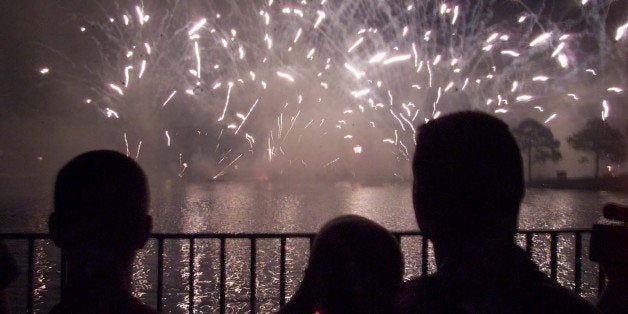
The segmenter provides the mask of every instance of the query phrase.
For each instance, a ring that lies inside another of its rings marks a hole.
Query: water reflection
[[[155,232],[225,232],[229,233],[250,232],[314,232],[328,220],[338,215],[354,213],[367,217],[392,230],[413,230],[417,228],[413,212],[409,186],[382,186],[366,187],[347,184],[326,185],[320,184],[310,185],[215,183],[214,184],[166,185],[154,197],[151,213],[154,219]],[[628,203],[628,194],[603,192],[541,190],[527,190],[520,216],[520,228],[589,228],[600,216],[600,207],[607,202]],[[215,239],[196,239],[194,249],[194,305],[198,312],[218,312],[220,303],[220,241]],[[182,313],[188,310],[188,295],[190,246],[188,240],[168,240],[164,246],[164,313]],[[250,240],[226,240],[226,296],[227,312],[248,312],[250,292]],[[261,240],[257,242],[256,273],[256,302],[258,311],[271,312],[279,307],[279,240]],[[50,241],[36,241],[35,254],[35,280],[34,303],[36,312],[47,312],[59,299],[59,251]],[[138,255],[133,271],[135,294],[151,305],[156,305],[157,243],[152,239]],[[286,299],[296,291],[308,259],[309,243],[308,239],[288,239],[286,245]],[[573,288],[574,275],[574,235],[566,235],[557,238],[558,259],[557,280],[562,284]],[[591,299],[595,298],[597,283],[597,265],[588,261],[588,235],[582,238],[583,255],[582,266],[582,294]],[[406,267],[405,278],[410,278],[421,274],[421,238],[402,238]],[[37,231],[46,232],[42,227],[49,212],[47,207],[27,206],[36,212],[24,212],[33,219],[25,219],[26,226],[7,225],[0,221],[3,229],[9,232]],[[533,236],[533,258],[544,272],[550,273],[550,237],[543,235]],[[23,274],[9,292],[20,305],[13,312],[24,312],[26,279]],[[9,244],[21,265],[26,265],[27,247],[25,241],[14,241]],[[433,256],[431,252],[427,271],[434,272]],[[525,247],[525,237],[519,237],[518,243]]]

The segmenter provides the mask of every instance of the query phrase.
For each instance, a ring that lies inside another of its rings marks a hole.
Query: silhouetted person
[[[392,300],[401,287],[403,271],[403,257],[398,243],[390,232],[380,225],[366,218],[354,215],[346,215],[335,218],[323,226],[317,235],[313,244],[304,278],[294,297],[278,312],[283,314],[290,313],[389,313],[392,309]]]
[[[135,161],[118,152],[101,150],[85,153],[75,158],[62,168],[57,176],[54,195],[54,210],[49,219],[49,228],[53,242],[63,250],[67,263],[67,284],[62,291],[61,302],[54,307],[51,313],[156,313],[153,309],[145,305],[131,294],[132,266],[136,251],[146,244],[152,225],[152,219],[147,213],[149,201],[148,186],[144,173]]]
[[[608,278],[608,284],[602,293],[597,305],[600,310],[605,313],[628,313],[628,207],[615,204],[607,204],[603,210],[604,217],[616,222],[612,224],[597,224],[593,225],[590,243],[590,260],[598,262]]]
[[[418,278],[406,283],[396,301],[396,310],[401,313],[566,313],[596,312],[593,306],[548,278],[530,261],[525,252],[514,243],[520,203],[524,194],[522,163],[519,149],[506,124],[495,118],[479,112],[460,112],[430,121],[421,127],[417,136],[417,145],[413,163],[414,184],[413,189],[413,200],[416,218],[422,232],[433,242],[437,266],[436,274]]]

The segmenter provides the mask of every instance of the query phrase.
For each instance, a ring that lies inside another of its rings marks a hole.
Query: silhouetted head
[[[318,310],[322,313],[368,313],[387,312],[394,296],[398,291],[402,283],[403,267],[403,257],[398,243],[392,234],[382,226],[368,219],[353,214],[336,218],[330,221],[318,232],[312,248],[307,271],[307,275],[311,282],[311,291]]]
[[[88,152],[77,156],[62,168],[57,176],[54,195],[54,211],[51,215],[49,222],[50,231],[55,243],[64,249],[77,249],[96,248],[106,250],[133,251],[145,246],[151,227],[151,218],[147,214],[149,200],[148,185],[145,175],[137,163],[128,157],[115,151],[100,150]]]
[[[433,120],[420,127],[417,137],[417,145],[413,163],[414,182],[413,199],[416,218],[421,229],[434,243],[478,238],[512,238],[516,231],[519,207],[524,191],[521,155],[517,145],[506,124],[490,115],[478,112],[459,112]]]

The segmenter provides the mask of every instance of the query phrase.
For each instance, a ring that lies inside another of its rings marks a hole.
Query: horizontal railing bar
[[[164,239],[187,239],[192,238],[201,239],[205,238],[246,239],[254,238],[259,239],[304,238],[310,238],[315,236],[316,232],[300,232],[294,233],[291,232],[287,233],[152,233],[149,238]],[[521,229],[516,232],[520,234],[526,234],[530,233],[541,234],[584,233],[591,232],[590,228],[565,228],[561,229]],[[9,240],[14,239],[50,239],[50,234],[46,233],[0,233],[0,238]],[[422,231],[390,231],[396,236],[422,236]]]
[[[220,297],[220,312],[225,313],[227,309],[226,290],[226,257],[227,253],[226,240],[249,240],[251,246],[250,257],[250,293],[248,302],[252,313],[256,311],[257,297],[257,264],[257,245],[256,241],[261,239],[274,240],[280,240],[280,283],[279,302],[283,305],[286,300],[285,282],[286,270],[286,245],[288,239],[304,239],[309,241],[310,247],[316,235],[316,232],[260,233],[246,232],[248,233],[153,233],[148,237],[157,241],[157,279],[158,283],[157,296],[157,308],[163,310],[164,295],[163,291],[164,245],[164,240],[188,240],[190,247],[190,254],[188,262],[190,273],[188,278],[188,312],[193,313],[195,309],[195,293],[194,288],[196,272],[195,265],[195,239],[220,240]],[[525,235],[527,253],[531,257],[534,235],[550,235],[550,278],[556,280],[558,271],[558,253],[557,244],[559,238],[565,234],[571,234],[575,236],[574,279],[576,293],[580,293],[582,289],[582,234],[591,234],[591,229],[583,228],[566,228],[562,229],[523,229],[516,231],[520,235]],[[0,239],[27,241],[28,249],[28,275],[27,282],[29,294],[27,301],[27,312],[33,312],[33,306],[35,241],[51,239],[50,233],[0,233]],[[429,241],[420,230],[396,231],[391,232],[399,242],[404,237],[421,237],[421,274],[425,276],[428,272],[428,262],[429,258],[428,249]],[[599,269],[598,293],[602,290],[605,284],[605,274]],[[65,274],[64,268],[65,261],[62,255],[61,281],[63,286]]]

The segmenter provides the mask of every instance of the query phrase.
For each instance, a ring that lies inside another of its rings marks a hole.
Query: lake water
[[[250,184],[223,183],[176,185],[169,183],[153,193],[152,213],[155,232],[182,232],[186,233],[207,232],[314,232],[328,220],[342,214],[358,214],[374,220],[393,231],[416,230],[409,186],[360,186],[347,183],[329,184],[282,184],[274,183]],[[519,227],[523,229],[536,228],[552,229],[567,228],[588,228],[599,219],[602,205],[608,202],[628,203],[628,193],[532,189],[527,191],[521,210]],[[197,240],[195,246],[195,304],[201,312],[214,312],[218,310],[219,243],[215,240]],[[187,242],[172,240],[165,243],[164,296],[164,312],[185,312],[187,308],[187,291],[189,246]],[[249,242],[245,240],[227,240],[227,300],[229,312],[248,312],[249,278]],[[268,312],[278,308],[279,240],[261,240],[257,245],[257,297],[258,311]],[[58,299],[58,250],[47,241],[38,241],[35,252],[35,304],[38,311],[46,312]],[[50,210],[49,200],[43,197],[4,210],[0,225],[1,232],[46,232],[46,220]],[[156,279],[156,243],[152,240],[139,255],[134,274],[136,293],[150,304],[155,304]],[[306,262],[309,244],[307,240],[287,240],[287,296],[291,295],[299,282]],[[573,236],[558,237],[558,281],[567,286],[573,286]],[[419,274],[420,260],[419,256],[420,238],[410,238],[402,240],[402,247],[406,256],[406,278]],[[594,299],[597,274],[595,265],[589,262],[585,255],[583,267],[583,296]],[[543,271],[549,271],[549,259],[548,238],[535,235],[533,257]],[[25,303],[25,276],[21,276],[9,292],[17,305],[16,312],[21,312]],[[24,244],[14,240],[10,245],[21,264],[26,265]],[[588,238],[584,237],[583,246],[588,248]]]

